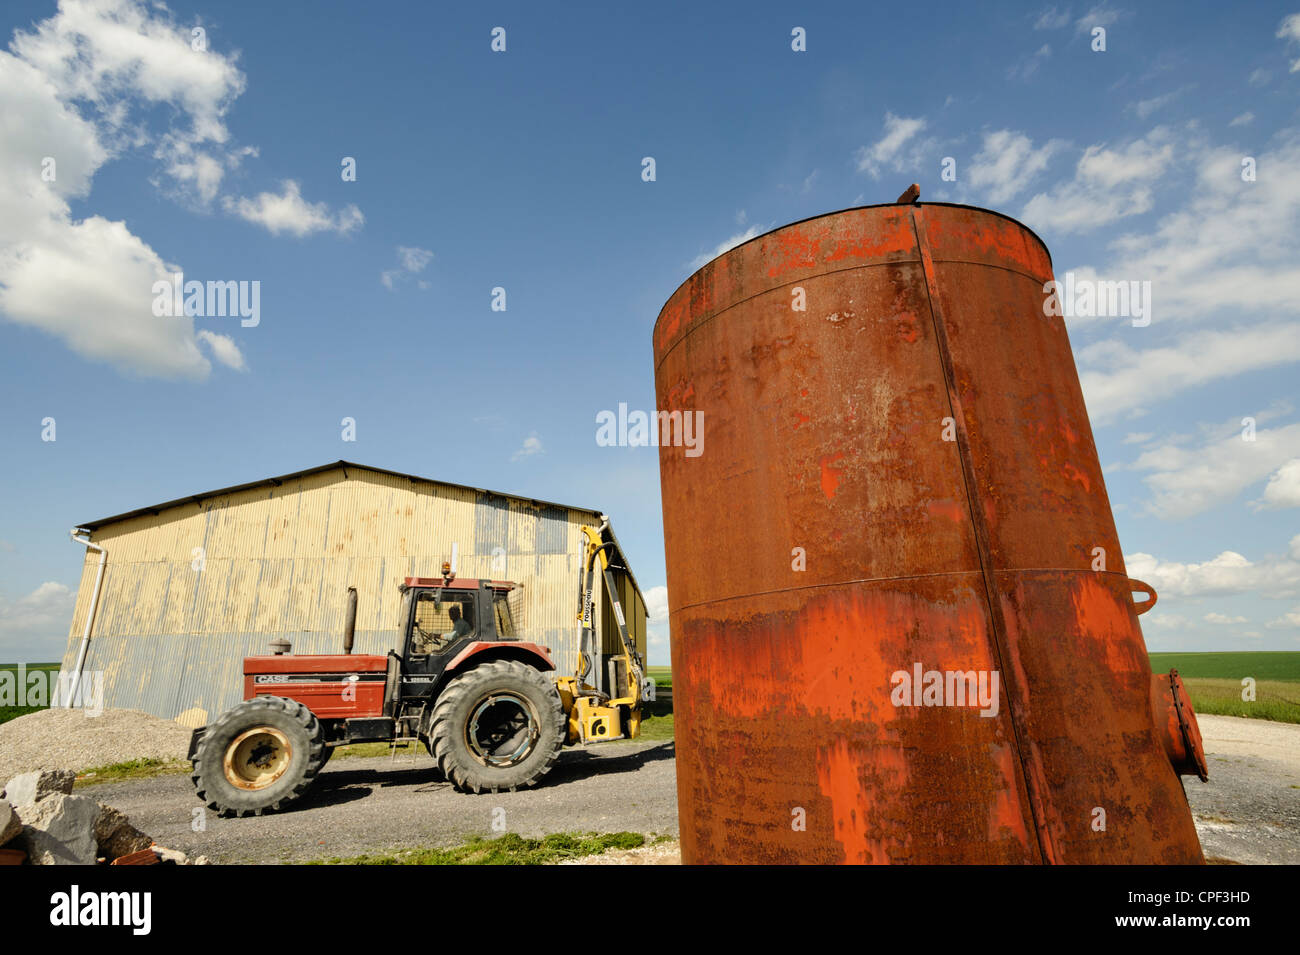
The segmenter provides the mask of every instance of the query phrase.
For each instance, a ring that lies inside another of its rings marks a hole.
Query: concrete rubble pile
[[[126,816],[117,809],[85,796],[72,795],[75,773],[69,770],[40,770],[19,775],[9,780],[0,796],[0,864],[69,865],[88,865],[209,864],[205,855],[190,860],[184,853],[156,845],[151,838],[134,827]]]

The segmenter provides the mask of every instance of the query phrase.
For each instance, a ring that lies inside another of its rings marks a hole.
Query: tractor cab
[[[403,596],[401,615],[403,634],[399,654],[412,672],[428,673],[440,672],[439,661],[451,660],[450,653],[473,642],[517,640],[517,635],[507,597],[516,586],[512,582],[470,579],[407,578],[402,586]]]
[[[553,669],[548,649],[531,643],[520,642],[508,598],[518,585],[513,582],[455,577],[444,564],[443,578],[407,577],[401,586],[403,596],[399,616],[401,627],[396,648],[389,653],[389,675],[385,696],[385,714],[399,718],[427,704],[450,674],[485,659],[505,655],[521,658],[542,669]]]

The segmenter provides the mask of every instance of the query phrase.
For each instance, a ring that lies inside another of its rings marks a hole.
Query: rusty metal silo
[[[1125,568],[1064,323],[1044,313],[1044,285],[1053,277],[1048,251],[1027,227],[993,212],[948,204],[897,204],[850,209],[781,227],[725,253],[694,274],[665,304],[653,334],[659,411],[701,411],[702,441],[690,455],[667,441],[660,448],[676,716],[678,792],[684,862],[1200,863],[1204,860],[1178,773],[1204,768],[1195,721],[1179,682],[1153,681],[1135,603]],[[965,674],[987,677],[997,706],[952,705],[956,695],[904,695],[902,673],[932,688],[931,670],[959,691]]]

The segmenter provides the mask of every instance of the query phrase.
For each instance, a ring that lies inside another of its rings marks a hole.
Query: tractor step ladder
[[[409,735],[407,736],[394,736],[390,743],[390,764],[395,763],[398,744],[403,744],[405,748],[411,749],[410,760],[413,764],[418,758],[418,745],[421,741],[418,736]],[[406,719],[414,719],[414,723],[418,727],[422,721],[427,704],[422,703],[417,707],[412,707],[412,712],[408,714],[403,707],[394,726],[401,726],[406,725]]]

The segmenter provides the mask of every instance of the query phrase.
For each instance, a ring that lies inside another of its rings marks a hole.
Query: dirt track
[[[557,831],[628,831],[676,835],[675,761],[673,743],[609,743],[589,751],[566,750],[543,786],[521,793],[472,796],[453,792],[426,758],[332,760],[315,787],[294,811],[258,818],[222,819],[206,814],[206,831],[192,832],[191,822],[199,806],[187,775],[90,787],[84,791],[121,809],[161,844],[210,857],[215,862],[281,862],[354,855],[402,848],[456,844],[471,834],[493,835],[494,810],[503,808],[505,829],[530,838]],[[1199,721],[1209,757],[1210,783],[1187,777],[1184,782],[1207,857],[1246,863],[1300,863],[1300,726],[1204,715]]]

